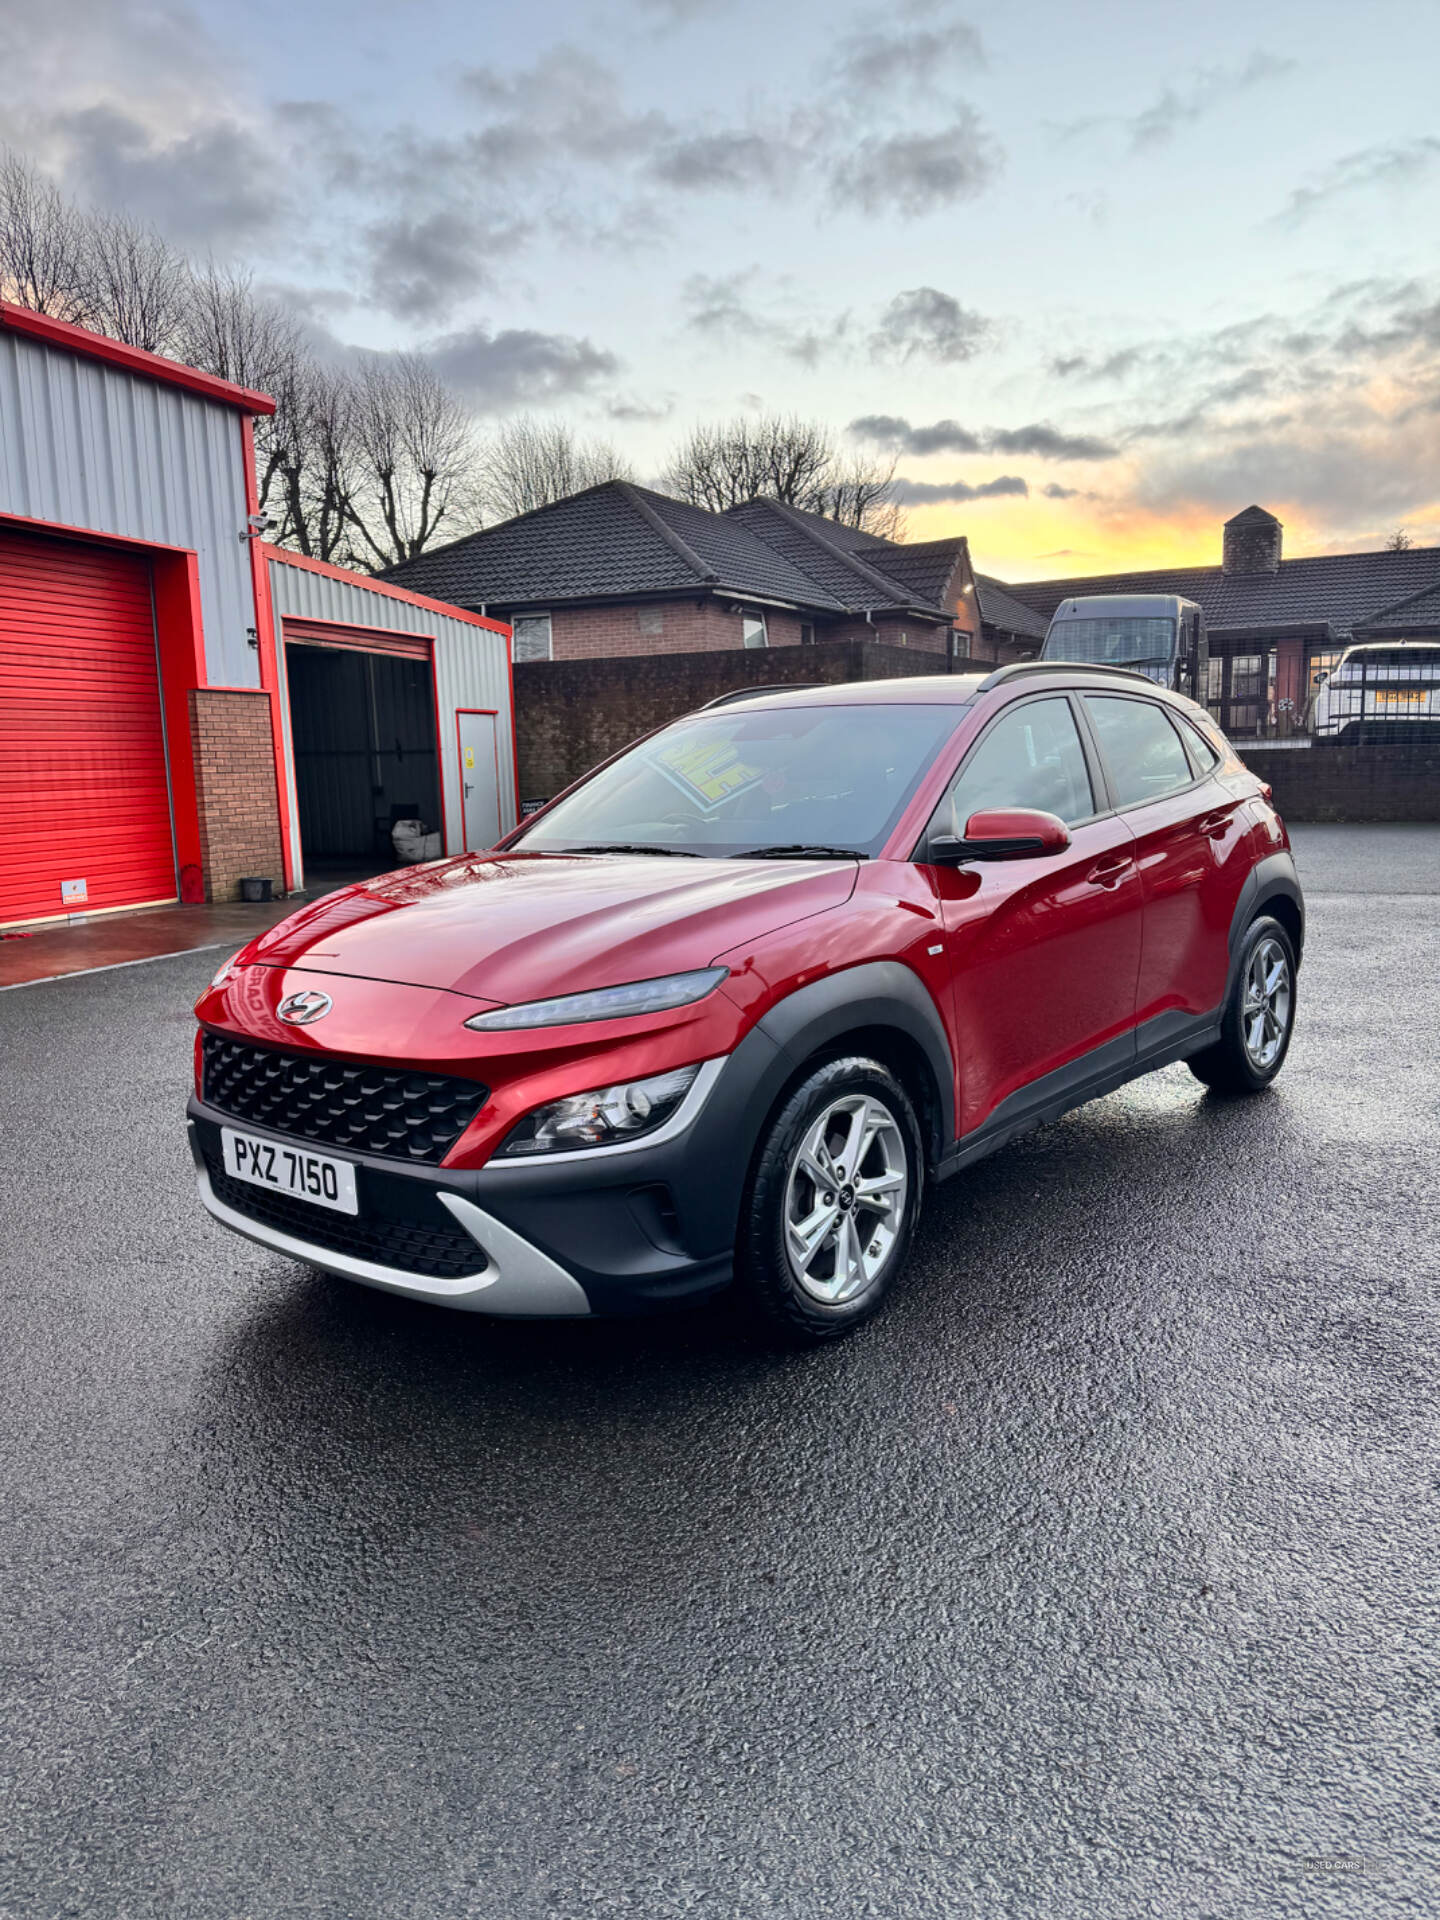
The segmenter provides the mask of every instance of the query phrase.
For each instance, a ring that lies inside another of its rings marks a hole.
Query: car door
[[[1221,762],[1213,747],[1179,714],[1142,694],[1086,692],[1080,700],[1098,744],[1115,806],[1132,834],[1144,895],[1144,927],[1135,1012],[1144,1048],[1147,1022],[1165,1021],[1148,1036],[1161,1041],[1180,1021],[1171,1016],[1206,1016],[1221,1004],[1227,983],[1230,924],[1251,864],[1251,825],[1243,791],[1233,791],[1220,778]]]
[[[932,822],[932,831],[950,832],[952,798],[962,827],[976,810],[1028,806],[1057,814],[1070,827],[1071,843],[1062,854],[935,869],[943,917],[960,1075],[959,1132],[965,1135],[996,1115],[1003,1102],[1026,1105],[1026,1091],[1049,1075],[1079,1079],[1106,1060],[1132,1057],[1136,983],[1140,956],[1142,891],[1127,824],[1106,810],[1106,802],[1070,696],[1054,693],[1010,703],[975,741]]]

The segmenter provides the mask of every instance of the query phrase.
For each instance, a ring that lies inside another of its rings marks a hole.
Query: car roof
[[[853,681],[788,688],[770,686],[756,689],[750,697],[742,690],[735,690],[700,711],[728,708],[790,707],[823,705],[934,704],[968,705],[975,697],[986,675],[980,673],[948,675],[927,675],[879,680]]]
[[[998,666],[986,663],[984,672],[910,676],[899,678],[779,687],[772,685],[756,688],[752,695],[739,688],[712,701],[698,712],[735,708],[756,709],[826,706],[857,706],[913,704],[968,706],[990,692],[1086,689],[1123,692],[1155,698],[1187,710],[1204,711],[1187,697],[1139,673],[1098,663],[1027,661]]]
[[[1440,637],[1427,639],[1419,638],[1384,640],[1374,640],[1356,643],[1346,647],[1342,658],[1348,658],[1356,654],[1383,651],[1387,653],[1402,650],[1412,650],[1435,651],[1440,650]]]

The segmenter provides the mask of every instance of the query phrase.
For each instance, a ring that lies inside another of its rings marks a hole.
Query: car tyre
[[[791,1344],[814,1345],[846,1334],[877,1311],[907,1258],[922,1198],[925,1160],[914,1107],[901,1083],[885,1065],[869,1057],[849,1056],[828,1061],[807,1074],[770,1119],[757,1146],[744,1192],[735,1273],[743,1294],[772,1332]]]
[[[1188,1061],[1192,1073],[1214,1092],[1232,1096],[1254,1095],[1269,1086],[1285,1062],[1293,1029],[1296,1007],[1296,962],[1293,944],[1287,930],[1274,918],[1263,916],[1252,923],[1245,934],[1218,1041]]]

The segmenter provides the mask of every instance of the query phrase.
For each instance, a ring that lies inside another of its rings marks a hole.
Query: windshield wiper
[[[557,851],[567,854],[634,854],[702,858],[707,856],[688,849],[647,843],[594,843],[563,848]]]
[[[851,848],[802,843],[788,845],[768,846],[750,849],[728,856],[732,858],[816,858],[866,860],[870,855]]]

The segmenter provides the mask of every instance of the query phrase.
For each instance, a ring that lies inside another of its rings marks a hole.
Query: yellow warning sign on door
[[[473,769],[475,765],[475,752],[473,748],[467,747],[464,751],[464,764],[466,769]]]

